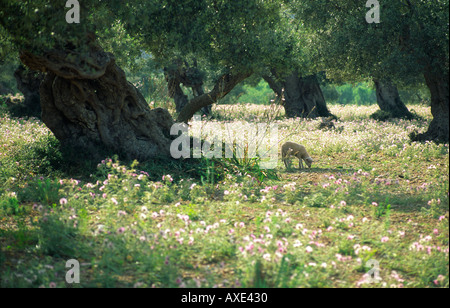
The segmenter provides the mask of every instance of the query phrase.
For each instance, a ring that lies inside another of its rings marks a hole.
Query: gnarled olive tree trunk
[[[43,56],[39,56],[26,52],[21,52],[21,59],[23,63],[32,69],[47,72],[46,76],[40,87],[42,114],[42,120],[63,145],[67,145],[96,157],[99,149],[107,149],[123,155],[128,159],[146,160],[154,157],[170,155],[170,129],[173,122],[171,115],[164,109],[150,109],[144,98],[133,85],[126,80],[125,73],[115,64],[114,55],[105,52],[92,41],[89,45],[89,56],[88,60],[70,51],[52,51]]]
[[[186,107],[182,109],[177,118],[177,122],[188,122],[194,115],[198,111],[215,103],[220,99],[227,95],[235,86],[250,76],[251,76],[252,72],[250,71],[242,71],[238,72],[230,72],[226,73],[219,77],[215,84],[214,88],[209,92],[201,94],[191,99]]]
[[[40,93],[42,113],[42,120],[62,144],[96,159],[101,157],[98,150],[105,149],[122,155],[128,159],[146,160],[156,157],[170,157],[170,143],[175,137],[170,136],[170,130],[174,121],[168,111],[160,108],[150,109],[144,98],[134,86],[127,81],[124,71],[118,67],[112,54],[104,52],[96,42],[94,36],[90,35],[86,44],[87,56],[85,51],[81,54],[72,50],[52,50],[43,55],[37,55],[23,50],[20,56],[22,63],[33,70],[45,72],[46,76],[40,86]],[[205,93],[199,89],[195,90],[198,95],[188,102],[180,111],[177,122],[187,122],[200,109],[211,105],[231,91],[240,82],[249,76],[252,72],[229,72],[220,77],[212,91]]]
[[[374,80],[376,91],[377,103],[381,110],[390,114],[394,118],[405,118],[410,119],[414,118],[413,114],[409,111],[403,102],[400,98],[397,87],[391,82],[387,80]]]
[[[449,78],[448,73],[432,71],[430,68],[424,75],[426,83],[430,91],[431,97],[431,112],[433,116],[433,120],[430,124],[428,129],[425,133],[412,136],[412,141],[423,141],[430,140],[447,143],[449,142]]]
[[[272,76],[265,76],[263,77],[278,97],[283,97],[282,103],[285,109],[286,117],[291,118],[300,117],[305,118],[328,117],[332,115],[327,108],[323,94],[316,76],[314,75],[302,77],[295,71],[281,81],[276,72],[272,69]]]
[[[168,91],[169,97],[173,98],[174,100],[176,111],[178,114],[188,103],[188,96],[184,94],[184,93],[181,87],[181,83],[182,83],[178,64],[177,66],[164,69],[165,75],[166,80],[168,85]]]
[[[169,96],[174,99],[176,107],[176,112],[180,113],[183,108],[187,105],[189,101],[187,95],[185,95],[181,87],[181,84],[192,89],[194,97],[200,96],[204,94],[203,85],[203,77],[200,71],[197,67],[197,63],[194,59],[194,65],[190,67],[187,62],[183,63],[180,59],[174,61],[173,65],[164,69],[167,83],[168,83],[168,88]],[[200,109],[204,115],[210,115],[212,107],[213,106],[209,105]]]

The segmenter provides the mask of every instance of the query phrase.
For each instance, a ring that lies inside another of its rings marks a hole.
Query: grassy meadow
[[[166,287],[171,288],[196,287],[273,287],[277,288],[338,287],[386,288],[449,287],[449,145],[410,142],[408,136],[412,131],[425,132],[431,119],[430,107],[407,106],[424,120],[397,120],[378,122],[369,118],[378,106],[329,105],[330,109],[339,119],[332,130],[317,129],[321,120],[285,119],[283,111],[278,105],[215,105],[211,122],[226,123],[277,123],[279,130],[280,147],[285,140],[303,144],[315,161],[310,169],[286,169],[279,157],[277,170],[260,170],[253,160],[238,159],[134,162],[125,162],[112,155],[99,162],[72,160],[77,154],[62,151],[57,140],[40,120],[12,117],[4,108],[0,115],[0,287]],[[66,261],[74,259],[80,262],[80,284],[69,285],[66,281]]]

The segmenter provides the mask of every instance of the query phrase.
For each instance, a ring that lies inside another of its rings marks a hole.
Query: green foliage
[[[326,195],[326,191],[325,193],[318,193],[314,195],[310,196],[305,196],[303,200],[303,202],[306,206],[313,207],[326,207],[329,202],[331,201],[329,197],[329,196]]]
[[[253,87],[245,85],[243,88],[244,93],[241,93],[237,99],[237,103],[256,104],[269,104],[275,97],[273,90],[271,89],[265,81],[261,80],[256,87]]]
[[[16,85],[16,81],[14,77],[14,73],[18,66],[17,60],[15,59],[11,59],[10,61],[3,63],[0,62],[0,95],[6,94],[8,93],[1,93],[1,90],[4,89],[11,90],[11,94],[14,94],[18,92]]]
[[[13,63],[17,62],[16,55],[17,57],[17,50],[12,41],[5,28],[3,28],[0,23],[0,66],[2,66],[2,73],[6,66],[7,67],[9,63]],[[11,81],[12,75],[6,76],[2,74],[2,78],[0,80],[4,81],[3,80],[3,78],[6,77],[5,81],[6,80],[10,79]],[[4,5],[1,1],[0,4]]]
[[[344,255],[344,256],[348,256],[355,257],[356,256],[354,248],[354,244],[351,241],[347,240],[343,240],[338,243],[338,253]]]
[[[15,47],[39,53],[52,48],[63,48],[69,42],[85,57],[85,35],[89,32],[95,32],[106,49],[117,53],[120,63],[133,64],[131,59],[144,50],[164,62],[179,57],[183,58],[193,55],[199,59],[206,59],[210,63],[226,69],[232,68],[240,70],[254,69],[261,66],[279,53],[286,46],[278,46],[281,39],[274,31],[280,26],[281,1],[211,1],[132,1],[124,5],[119,1],[91,1],[82,2],[82,19],[80,24],[69,24],[64,20],[66,9],[63,2],[51,6],[44,1],[2,1],[0,13],[1,18],[0,29]]]
[[[440,198],[434,199],[429,200],[428,205],[427,207],[422,207],[421,210],[424,214],[435,219],[437,219],[442,216],[449,211],[449,204],[448,197],[449,196],[445,197],[441,200]]]
[[[14,193],[13,195],[7,196],[6,195],[1,197],[0,200],[0,213],[2,213],[2,216],[17,215],[24,213],[24,208],[19,203],[19,202]]]
[[[188,215],[191,221],[196,221],[198,220],[200,216],[199,211],[200,210],[198,206],[197,205],[193,203],[188,203],[190,204],[180,206],[178,210],[177,208],[177,213],[182,214]]]
[[[132,72],[136,72],[144,66],[147,62],[143,59],[142,46],[138,38],[130,36],[126,31],[123,21],[116,20],[112,24],[110,28],[103,29],[102,37],[99,37],[99,42],[106,52],[111,52],[117,59],[117,64],[121,67],[123,67]]]
[[[225,158],[219,161],[223,171],[226,174],[232,174],[237,175],[240,177],[245,177],[249,176],[254,178],[260,182],[264,182],[267,180],[273,180],[278,178],[276,172],[272,169],[261,169],[260,166],[261,158],[258,157],[254,158],[239,158],[234,154],[232,159]]]
[[[38,180],[36,184],[37,188],[37,190],[38,200],[43,203],[49,205],[57,204],[60,198],[59,197],[59,190],[61,186],[57,181],[53,181],[49,179],[45,179],[45,181],[41,180]]]
[[[321,68],[327,72],[327,78],[343,81],[356,81],[372,77],[376,78],[389,77],[398,82],[406,84],[420,82],[419,75],[430,69],[443,74],[448,74],[448,45],[449,39],[447,26],[449,21],[449,1],[408,1],[407,3],[399,1],[387,1],[380,2],[381,23],[368,24],[364,18],[369,10],[363,3],[352,1],[291,1],[291,8],[297,20],[305,23],[311,39],[309,46],[313,49]]]
[[[359,105],[366,105],[374,103],[376,103],[376,98],[375,91],[367,87],[362,86],[358,86],[354,91],[355,100],[358,106]],[[356,94],[355,92],[356,89]]]
[[[46,214],[39,223],[38,247],[44,254],[60,258],[74,258],[76,257],[78,242],[76,238],[77,233],[77,229],[67,223],[61,221],[57,215],[51,214]]]
[[[214,160],[210,160],[203,158],[206,162],[206,168],[200,171],[201,173],[201,182],[204,186],[206,184],[214,185],[214,184],[216,180],[216,171],[214,165]]]
[[[424,84],[423,85],[419,85],[414,87],[408,87],[401,89],[399,89],[399,94],[403,101],[409,104],[421,104],[429,106],[431,103],[430,93],[429,91]]]
[[[324,96],[326,102],[334,102],[338,100],[340,96],[339,92],[337,91],[335,86],[331,84],[326,84],[321,86],[322,92]]]
[[[338,102],[341,104],[348,104],[354,102],[353,91],[352,87],[350,84],[346,84],[337,88],[337,90],[339,94]]]
[[[391,211],[391,205],[386,198],[386,201],[377,205],[374,205],[374,217],[378,219],[385,217],[387,220],[389,217],[389,215]]]
[[[4,147],[1,151],[0,162],[2,166],[0,169],[0,187],[4,184],[13,181],[21,181],[32,178],[44,174],[50,174],[64,165],[61,153],[59,149],[59,143],[56,138],[48,133],[43,124],[33,119],[26,121],[23,119],[11,119],[8,116],[0,118],[1,131],[0,142]],[[28,134],[32,130],[36,134]]]
[[[360,83],[353,87],[351,84],[346,84],[339,86],[335,88],[338,94],[337,103],[345,105],[347,104],[366,105],[370,105],[376,103],[376,98],[375,91],[366,84],[364,83]]]

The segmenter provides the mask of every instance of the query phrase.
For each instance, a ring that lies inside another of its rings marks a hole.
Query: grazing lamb
[[[305,147],[299,144],[291,142],[286,142],[282,147],[282,159],[287,169],[288,167],[288,161],[290,156],[294,156],[298,158],[299,160],[299,169],[303,169],[303,165],[302,160],[305,160],[306,164],[310,169],[313,161],[314,161],[310,156],[306,150]]]

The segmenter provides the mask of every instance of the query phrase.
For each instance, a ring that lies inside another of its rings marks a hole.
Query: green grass
[[[449,287],[448,238],[449,232],[448,145],[409,142],[408,135],[412,130],[425,131],[431,118],[428,108],[415,106],[416,112],[426,120],[394,120],[383,123],[368,118],[377,108],[373,106],[330,106],[331,112],[339,117],[337,124],[342,130],[323,131],[317,129],[320,120],[285,120],[281,115],[274,117],[271,106],[240,105],[214,107],[215,121],[240,119],[278,124],[280,140],[303,143],[315,161],[311,169],[286,171],[280,159],[277,170],[266,173],[249,160],[157,160],[140,164],[120,161],[113,157],[97,162],[76,163],[66,160],[54,137],[40,121],[11,118],[5,113],[0,119],[0,287],[65,287],[66,261],[74,258],[81,263],[81,283],[75,287],[375,287]],[[379,262],[381,282],[365,283],[365,274],[370,270],[369,259]]]

